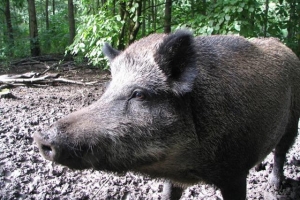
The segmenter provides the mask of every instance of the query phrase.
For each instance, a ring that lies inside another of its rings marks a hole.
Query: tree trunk
[[[192,16],[194,19],[195,11],[194,13],[195,8],[195,4],[194,0],[191,0],[191,10]]]
[[[124,44],[128,44],[129,40],[129,38],[131,31],[131,25],[132,21],[130,18],[130,14],[128,10],[125,9],[127,8],[131,8],[133,5],[134,0],[132,0],[124,2],[120,1],[120,13],[121,19],[125,21],[125,22],[122,27],[121,30],[119,37],[119,42],[118,49],[124,49],[126,45]],[[126,4],[127,3],[129,4]]]
[[[49,28],[49,10],[48,12],[49,4],[49,0],[46,0],[45,3],[45,17],[46,29],[48,32]]]
[[[38,36],[38,32],[36,15],[35,4],[35,0],[27,0],[28,2],[29,23],[30,40],[31,56],[38,56],[41,54],[39,41]]]
[[[96,0],[96,5],[95,14],[97,14],[100,7],[100,0]]]
[[[146,0],[142,0],[142,10],[143,14],[142,23],[142,36],[145,36],[146,34]]]
[[[10,52],[8,52],[11,57],[13,55],[13,51],[12,51],[14,44],[14,40],[13,29],[11,19],[10,4],[9,0],[5,0],[5,12],[4,10],[5,15],[7,30],[8,41],[9,49],[8,47],[9,51]]]
[[[152,21],[152,31],[155,32],[156,30],[156,7],[155,0],[151,0],[152,11],[151,9],[152,13],[151,11]]]
[[[70,46],[73,42],[75,37],[75,26],[74,9],[73,0],[68,0],[68,13],[69,29],[69,37],[70,35],[69,41]]]
[[[151,29],[152,25],[151,22],[152,24],[151,19],[151,14],[149,13],[152,13],[152,8],[150,11],[150,12],[147,13],[148,19],[147,17],[148,22],[148,26],[147,27],[148,31],[152,32]],[[151,5],[152,0],[147,0],[148,2],[148,6],[151,8],[151,7],[152,3]]]
[[[55,14],[55,0],[53,0],[52,3],[52,10],[53,8],[52,13],[54,16]]]
[[[264,21],[264,30],[263,31],[264,37],[267,37],[267,32],[268,22],[268,18],[269,4],[269,0],[266,0],[265,4],[265,8]]]
[[[170,33],[171,31],[171,14],[172,0],[166,0],[165,5],[165,10],[164,25],[164,33]]]
[[[300,31],[298,33],[298,47],[296,52],[299,58],[300,58]],[[300,13],[299,12],[298,19],[298,30],[300,30]]]
[[[46,0],[45,3],[45,20],[46,30],[49,35],[50,24],[49,21],[49,9],[48,11],[49,7],[49,0]],[[50,41],[48,40],[46,40],[44,46],[45,44],[45,49],[49,50],[51,48],[50,45]]]
[[[115,17],[116,13],[116,0],[113,0],[113,14]]]
[[[293,0],[289,0],[291,1],[288,1],[290,5],[289,19],[287,28],[288,32],[287,39],[288,39],[288,43],[290,43],[290,45],[293,41],[294,34],[295,30],[295,14],[296,8],[295,1]]]
[[[125,22],[122,26],[119,36],[118,42],[119,40],[118,48],[119,50],[124,49],[125,45],[124,42],[125,44],[124,36],[125,38],[125,28],[126,24]],[[122,20],[126,21],[127,16],[126,13],[126,3],[121,1],[120,1],[119,5],[120,7],[119,11],[121,19]]]
[[[202,11],[202,15],[206,16],[206,12],[207,6],[206,0],[203,0],[202,3],[203,4]]]
[[[136,21],[130,35],[129,42],[129,44],[133,43],[135,40],[139,30],[141,23],[140,25],[140,20],[142,9],[142,0],[136,0],[136,2],[138,5],[137,9],[136,10]]]

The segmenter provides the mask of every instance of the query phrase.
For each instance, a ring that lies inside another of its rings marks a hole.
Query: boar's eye
[[[141,100],[145,100],[146,96],[145,93],[139,90],[135,90],[132,94],[130,98],[131,99]]]

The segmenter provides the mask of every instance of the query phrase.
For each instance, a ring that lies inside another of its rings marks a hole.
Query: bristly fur
[[[193,87],[194,80],[198,73],[198,69],[196,66],[196,50],[194,44],[194,38],[190,32],[185,30],[181,30],[164,38],[163,42],[159,46],[157,50],[154,55],[154,58],[158,65],[161,70],[165,73],[168,78],[168,82],[172,88],[175,94],[183,95],[191,91]]]
[[[149,175],[154,178],[164,178],[183,185],[196,184],[202,181],[220,187],[224,200],[240,200],[246,198],[246,179],[249,169],[259,162],[275,148],[273,169],[269,183],[278,187],[282,181],[285,156],[297,135],[300,112],[300,61],[292,51],[276,39],[254,39],[250,40],[237,36],[213,36],[193,37],[189,31],[181,30],[171,34],[153,34],[135,42],[121,53],[105,43],[103,51],[110,61],[112,79],[106,91],[96,103],[73,113],[61,119],[49,130],[34,136],[45,158],[76,169],[91,168],[115,172],[132,171]],[[171,196],[179,199],[182,191],[172,184]]]

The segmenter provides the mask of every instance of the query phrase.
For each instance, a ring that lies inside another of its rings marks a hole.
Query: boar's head
[[[99,100],[90,106],[70,114],[56,122],[48,131],[34,135],[42,155],[47,159],[75,169],[91,168],[116,172],[122,172],[130,170],[146,173],[158,177],[170,177],[174,171],[184,171],[188,166],[182,164],[187,158],[198,141],[196,135],[189,99],[190,94],[193,89],[193,84],[198,73],[195,59],[194,38],[190,32],[181,30],[169,35],[159,34],[153,34],[134,43],[122,52],[116,50],[107,44],[103,46],[103,51],[110,61],[112,79],[105,92]]]

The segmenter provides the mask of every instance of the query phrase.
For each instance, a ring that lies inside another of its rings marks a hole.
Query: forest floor
[[[99,99],[104,90],[104,85],[110,78],[109,74],[96,69],[69,69],[65,68],[59,70],[63,77],[74,80],[89,81],[99,81],[96,85],[90,86],[60,83],[41,87],[17,87],[10,90],[16,98],[0,98],[0,200],[13,199],[123,199],[131,200],[138,199],[160,199],[163,191],[163,180],[153,180],[148,177],[129,172],[123,176],[119,176],[109,173],[91,170],[75,171],[48,161],[41,156],[32,137],[35,132],[40,132],[44,130],[60,118],[74,111],[86,106]],[[284,172],[287,178],[279,191],[275,191],[267,182],[273,163],[272,152],[264,161],[265,169],[260,171],[251,170],[247,180],[247,199],[284,200],[300,200],[300,137],[288,154]],[[222,199],[220,191],[213,186],[202,184],[197,184],[186,189],[181,199],[198,199],[213,200]],[[37,67],[30,68],[22,66],[22,69],[16,68],[0,72],[0,75],[6,73],[22,73],[41,69]]]

